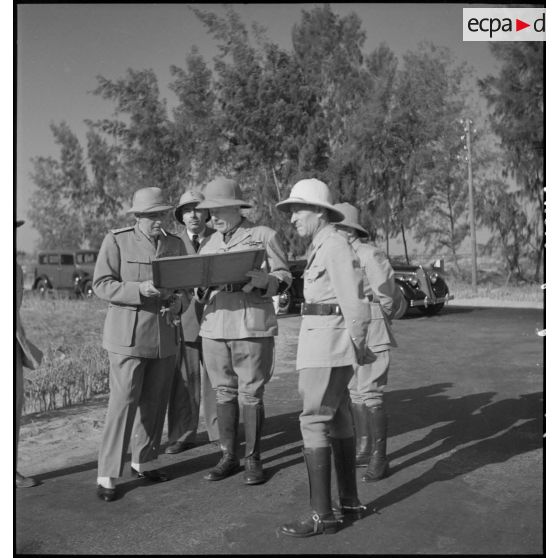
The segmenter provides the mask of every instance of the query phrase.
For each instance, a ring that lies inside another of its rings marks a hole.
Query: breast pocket
[[[315,300],[320,300],[325,293],[321,292],[325,290],[324,277],[326,270],[324,266],[314,266],[304,271],[304,298],[310,301]]]
[[[152,279],[152,269],[151,260],[148,258],[128,258],[126,261],[126,277],[122,277],[126,280],[135,281],[144,281]]]

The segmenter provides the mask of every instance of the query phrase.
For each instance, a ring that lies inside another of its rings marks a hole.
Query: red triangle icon
[[[524,29],[531,26],[531,25],[521,20],[516,18],[516,31],[519,31]]]

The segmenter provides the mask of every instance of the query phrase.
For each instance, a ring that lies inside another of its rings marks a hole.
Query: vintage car
[[[438,313],[448,301],[455,297],[449,294],[449,287],[441,275],[444,271],[443,260],[436,260],[427,270],[421,265],[414,265],[402,263],[391,260],[395,275],[395,281],[402,295],[402,299],[393,319],[399,319],[406,315],[411,308],[416,308],[421,312],[427,315],[432,315]],[[279,296],[277,314],[282,315],[299,311],[300,305],[304,300],[303,289],[303,276],[306,260],[301,259],[290,262],[290,269],[293,276],[293,281],[290,288]]]
[[[98,252],[94,250],[52,250],[39,252],[37,263],[33,271],[33,289],[39,294],[43,295],[50,290],[70,290],[78,296],[90,297],[93,295],[92,282],[93,272]]]

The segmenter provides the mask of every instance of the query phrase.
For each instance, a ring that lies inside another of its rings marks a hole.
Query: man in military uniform
[[[221,480],[237,472],[240,466],[237,450],[239,415],[239,402],[242,406],[246,441],[244,481],[248,485],[264,483],[265,477],[260,458],[260,441],[264,420],[264,388],[272,374],[274,363],[274,338],[278,333],[278,324],[271,297],[288,288],[292,279],[284,250],[275,231],[266,226],[255,225],[242,216],[241,209],[252,206],[241,199],[240,188],[232,179],[218,177],[204,188],[205,200],[198,205],[198,209],[208,209],[211,216],[211,226],[217,231],[200,250],[200,254],[219,253],[259,248],[265,249],[266,256],[263,269],[249,272],[245,283],[226,285],[216,289],[208,289],[202,297],[206,304],[200,328],[204,359],[211,382],[217,393],[217,415],[222,458],[205,478],[212,481]]]
[[[395,283],[393,270],[386,255],[374,245],[366,241],[370,234],[359,224],[359,213],[357,208],[347,203],[334,205],[345,217],[335,226],[346,233],[350,244],[357,254],[363,273],[364,293],[370,302],[371,312],[371,323],[368,333],[367,343],[374,354],[374,361],[364,366],[356,366],[354,375],[349,385],[357,444],[356,455],[357,467],[368,467],[361,480],[370,482],[382,479],[389,473],[389,467],[386,455],[387,433],[387,416],[384,403],[384,388],[387,383],[390,360],[390,348],[396,345],[390,326],[390,318],[397,303],[399,292]]]
[[[20,265],[16,261],[16,332],[15,355],[16,359],[15,374],[16,398],[15,429],[16,444],[15,461],[17,467],[18,446],[21,420],[24,401],[24,390],[23,386],[24,382],[23,367],[34,369],[38,367],[42,360],[43,354],[26,336],[20,317],[20,311],[23,295],[23,271]],[[35,486],[40,483],[34,478],[21,475],[16,468],[15,477],[15,483],[17,488],[27,488]],[[23,225],[25,221],[19,220],[16,223],[16,227]]]
[[[195,446],[200,410],[200,394],[202,399],[205,420],[210,441],[215,441],[219,439],[217,422],[215,393],[211,386],[203,361],[201,342],[199,331],[201,317],[203,313],[203,304],[193,298],[187,309],[181,316],[181,325],[182,341],[178,357],[179,361],[173,379],[168,410],[168,435],[170,443],[164,453],[172,454],[179,453]],[[209,211],[197,209],[197,205],[204,200],[203,194],[196,190],[188,190],[182,195],[174,212],[176,220],[186,227],[180,237],[184,243],[188,255],[195,255],[215,231],[206,225]]]
[[[330,189],[322,182],[313,178],[299,181],[293,186],[289,198],[277,204],[278,209],[292,214],[291,220],[300,236],[311,238],[304,275],[304,298],[296,364],[299,375],[299,387],[303,408],[299,419],[304,445],[303,452],[309,479],[312,513],[310,517],[285,524],[279,529],[282,534],[295,537],[305,537],[338,531],[338,522],[331,503],[331,448],[335,465],[339,496],[339,513],[360,517],[363,509],[357,495],[355,460],[355,445],[348,387],[356,365],[368,362],[372,356],[366,342],[370,318],[370,307],[363,293],[362,275],[356,255],[343,235],[339,233],[331,223],[343,220],[343,214],[332,205]]]
[[[98,463],[97,495],[105,501],[113,501],[116,496],[114,479],[122,476],[125,456],[131,439],[132,445],[132,474],[136,477],[155,482],[167,481],[168,477],[153,467],[158,456],[165,415],[178,347],[179,336],[172,317],[178,315],[183,307],[180,298],[153,285],[151,260],[157,257],[181,256],[187,254],[181,239],[164,232],[160,222],[172,207],[164,201],[161,189],[152,187],[136,190],[129,213],[135,214],[136,225],[109,232],[103,241],[94,270],[93,289],[96,295],[110,303],[104,325],[103,346],[108,352],[110,367],[110,395]]]

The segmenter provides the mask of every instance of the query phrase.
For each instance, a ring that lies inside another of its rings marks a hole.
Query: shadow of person
[[[443,392],[452,387],[452,383],[444,382],[418,388],[389,391],[384,395],[389,417],[389,436],[396,436],[414,430],[425,428],[441,422],[453,421],[462,416],[468,416],[478,409],[490,402],[496,392],[491,392],[469,395],[455,400]]]
[[[521,396],[517,399],[509,399],[496,402],[485,407],[462,423],[454,423],[441,427],[431,440],[444,440],[441,444],[411,459],[394,469],[394,471],[449,452],[450,455],[439,460],[427,471],[418,477],[381,496],[373,504],[374,509],[382,509],[405,499],[418,492],[433,483],[450,480],[490,464],[501,463],[521,454],[542,448],[543,442],[544,421],[541,392]]]
[[[523,424],[513,427],[496,437],[483,440],[477,443],[458,450],[447,457],[436,462],[433,467],[418,477],[381,496],[372,505],[373,509],[380,510],[386,508],[408,498],[434,483],[451,480],[459,476],[464,475],[489,464],[502,463],[519,454],[538,449],[542,447],[542,433],[539,437],[534,435],[540,425],[538,420],[534,419]]]
[[[417,452],[427,448],[431,448],[391,468],[392,473],[415,464],[449,452],[462,445],[491,437],[507,429],[520,420],[533,420],[542,424],[542,392],[525,395],[521,395],[519,399],[508,399],[495,402],[481,407],[478,412],[474,412],[477,407],[480,395],[485,397],[491,394],[481,394],[448,400],[455,412],[439,417],[437,422],[450,422],[445,425],[433,429],[423,438],[389,454],[390,460],[394,460],[401,456]],[[443,441],[434,447],[430,446]]]

